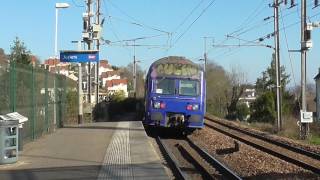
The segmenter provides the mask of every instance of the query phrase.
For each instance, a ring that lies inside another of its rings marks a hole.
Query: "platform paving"
[[[78,126],[69,126],[65,128],[59,129],[54,133],[43,137],[33,142],[26,144],[23,151],[19,153],[19,160],[16,164],[0,165],[0,180],[27,180],[80,179],[162,179],[169,179],[157,155],[147,137],[141,122],[139,121],[122,121],[120,122],[104,122],[85,124]]]

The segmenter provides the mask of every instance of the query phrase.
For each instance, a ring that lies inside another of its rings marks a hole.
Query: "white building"
[[[113,80],[106,81],[106,86],[105,86],[107,89],[109,94],[112,94],[118,91],[124,91],[125,95],[125,97],[128,97],[127,84],[127,79],[111,79]]]
[[[106,72],[113,71],[112,67],[109,65],[107,60],[100,60],[99,69],[99,74],[101,77],[102,73]]]
[[[249,106],[250,108],[250,103],[256,100],[256,90],[254,89],[250,89],[248,88],[244,90],[243,94],[239,99],[240,102],[246,104],[248,108]]]
[[[106,82],[109,81],[113,80],[114,79],[121,79],[120,74],[119,76],[119,72],[115,71],[108,71],[106,72],[102,72],[100,76],[100,77],[102,81],[102,87],[105,87],[106,86]]]

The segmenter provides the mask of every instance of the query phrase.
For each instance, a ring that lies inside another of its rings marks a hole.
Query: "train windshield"
[[[173,79],[166,78],[162,78],[160,79],[156,79],[155,84],[156,85],[155,88],[156,93],[159,94],[173,95],[175,92],[175,80]]]
[[[198,96],[199,94],[199,89],[200,89],[199,85],[200,85],[199,81],[195,80],[180,80],[179,83],[179,95],[186,96]]]

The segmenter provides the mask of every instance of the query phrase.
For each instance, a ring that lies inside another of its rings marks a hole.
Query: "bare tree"
[[[128,91],[131,92],[133,91],[133,64],[131,63],[124,67],[119,67],[120,75],[122,78],[126,78],[128,81]],[[144,73],[139,65],[136,65],[137,70],[136,81],[137,82],[136,86],[136,94],[138,98],[144,97]]]
[[[236,119],[237,117],[237,107],[239,100],[243,93],[245,88],[245,86],[247,83],[247,74],[239,67],[234,66],[231,68],[231,72],[228,74],[231,89],[226,92],[227,100],[228,98],[227,109],[227,118],[232,119]]]
[[[226,116],[227,110],[226,106],[227,102],[227,99],[225,95],[225,94],[228,90],[230,87],[229,79],[228,78],[228,74],[224,69],[223,67],[211,61],[207,64],[206,68],[206,72],[207,92],[207,111],[212,114],[222,117]]]

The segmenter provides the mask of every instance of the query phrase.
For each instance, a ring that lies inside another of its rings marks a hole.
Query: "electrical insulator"
[[[311,48],[312,48],[311,32],[313,28],[312,23],[307,23],[306,30],[305,28],[304,35],[304,41],[302,43],[302,49],[306,49],[307,50]]]
[[[305,41],[310,41],[311,39],[311,30],[306,30],[305,33]]]
[[[287,5],[287,0],[284,0],[284,4]]]
[[[311,30],[307,30],[309,29],[305,30],[305,41],[311,41]]]
[[[83,21],[83,30],[86,31],[87,29],[87,25],[88,25],[87,21]]]
[[[294,0],[291,0],[291,7],[294,7],[296,5]]]
[[[320,6],[319,5],[319,1],[318,0],[314,0],[314,7]]]

